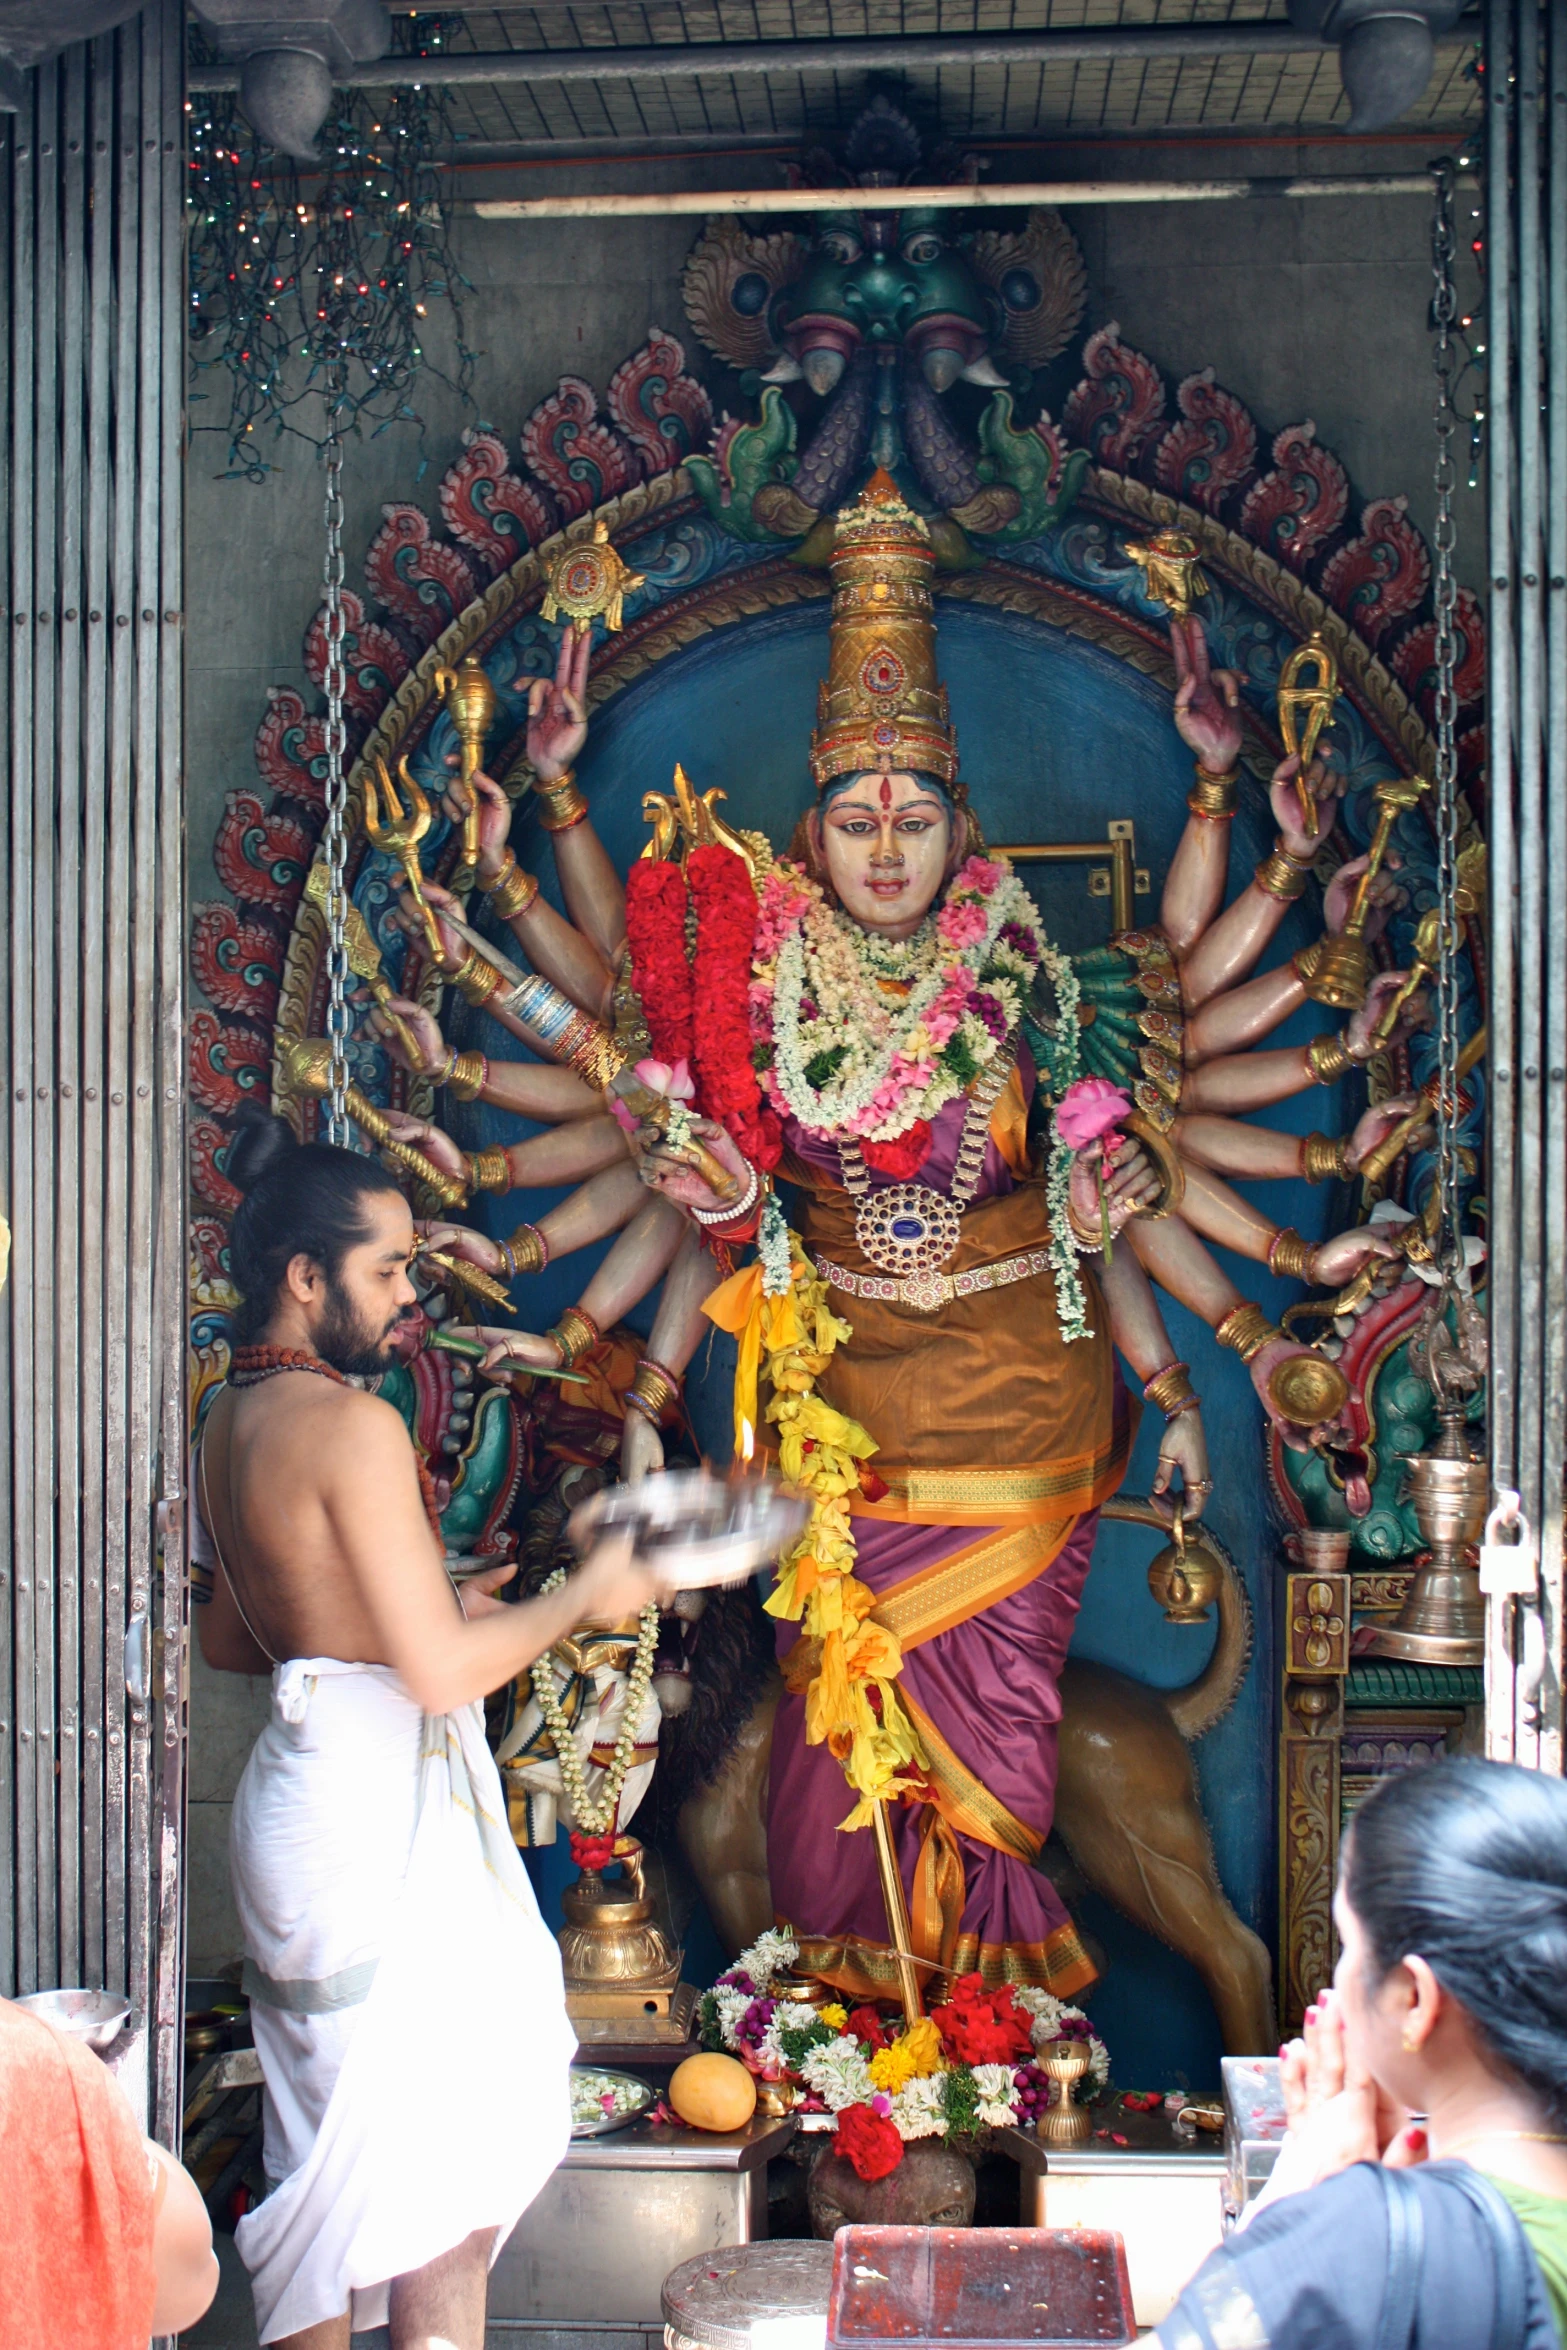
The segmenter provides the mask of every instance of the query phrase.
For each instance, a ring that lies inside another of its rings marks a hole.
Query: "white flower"
[[[1033,2048],[1037,2052],[1060,2034],[1063,2020],[1075,2023],[1087,2022],[1086,2014],[1081,2008],[1064,2003],[1043,1989],[1030,1986],[1014,1986],[1014,1998],[1034,2019],[1031,2034]],[[1099,2087],[1108,2083],[1110,2068],[1108,2051],[1103,2041],[1090,2032],[1087,2044],[1090,2052],[1090,2077]]]
[[[945,2121],[941,2073],[933,2073],[913,2079],[892,2098],[891,2118],[905,2142],[927,2137],[945,2135]]]
[[[713,1991],[719,2029],[725,2045],[732,2053],[738,2050],[737,2028],[752,2003],[753,1994],[720,1983]]]
[[[973,2067],[973,2075],[978,2096],[977,2119],[984,2126],[1007,2127],[1015,2116],[1015,2093],[1013,2069],[1010,2065],[993,2063]]]
[[[875,2092],[867,2061],[856,2041],[846,2036],[841,2036],[832,2042],[808,2052],[800,2069],[801,2077],[821,2098],[831,2112],[836,2113],[851,2105],[869,2103]]]
[[[757,2046],[756,2057],[766,2072],[779,2072],[787,2068],[781,2041],[783,2031],[801,2032],[809,2029],[817,2020],[815,2011],[807,2005],[790,2002],[778,2005],[768,2027]]]
[[[798,1954],[798,1943],[787,1931],[768,1929],[747,1949],[740,1954],[733,1971],[746,1975],[753,1985],[756,1996],[766,1996],[775,1974],[791,1969]]]

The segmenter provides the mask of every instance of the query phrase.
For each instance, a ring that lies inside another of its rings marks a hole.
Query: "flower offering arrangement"
[[[825,2115],[843,2153],[864,2181],[887,2177],[898,2165],[905,2144],[925,2138],[971,2144],[987,2129],[1030,2124],[1049,2104],[1051,2085],[1036,2061],[1036,2051],[1058,2037],[1082,2040],[1089,2049],[1091,2094],[1109,2086],[1109,2057],[1083,2011],[1029,1986],[987,1985],[977,1973],[955,1979],[943,2004],[912,2026],[869,2005],[813,2007],[793,1997],[787,1978],[798,1950],[788,1931],[773,1930],[760,1937],[704,1996],[700,2010],[704,2044],[734,2054],[762,2079],[790,2081],[801,2091],[801,2111]]]

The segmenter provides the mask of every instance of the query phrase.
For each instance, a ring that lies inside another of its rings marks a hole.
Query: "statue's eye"
[[[903,244],[902,251],[904,260],[908,263],[919,266],[928,266],[939,259],[943,249],[941,237],[929,232],[922,232],[909,237]]]
[[[860,260],[863,249],[860,240],[852,232],[845,229],[828,229],[821,235],[820,248],[827,257],[844,267]]]

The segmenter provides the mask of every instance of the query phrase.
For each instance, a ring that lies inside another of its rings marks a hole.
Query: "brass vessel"
[[[680,1956],[654,1921],[654,1905],[645,1885],[643,1848],[631,1837],[617,1839],[616,1859],[624,1873],[619,1881],[606,1880],[601,1870],[584,1869],[562,1895],[566,1921],[560,1936],[568,1994],[611,1992],[649,1998],[672,1989],[679,1979]]]
[[[1147,1579],[1150,1593],[1163,1609],[1166,1622],[1179,1625],[1193,1625],[1203,1622],[1218,1596],[1223,1576],[1222,1566],[1198,1533],[1188,1535],[1180,1502],[1175,1505],[1170,1541],[1157,1552],[1149,1567]]]
[[[1307,1429],[1335,1420],[1349,1399],[1350,1387],[1346,1375],[1332,1359],[1315,1353],[1287,1357],[1274,1368],[1269,1380],[1269,1394],[1276,1409],[1293,1424]]]
[[[1418,1569],[1395,1624],[1374,1632],[1368,1653],[1396,1659],[1448,1665],[1476,1665],[1483,1662],[1485,1610],[1476,1563],[1469,1554],[1483,1532],[1489,1497],[1488,1471],[1485,1462],[1431,1454],[1405,1456],[1406,1492],[1413,1503],[1421,1535],[1431,1545],[1432,1558]]]
[[[1087,2109],[1074,2101],[1074,2090],[1090,2069],[1091,2057],[1086,2043],[1065,2037],[1047,2043],[1036,2053],[1039,2067],[1056,2085],[1055,2101],[1036,2123],[1036,2135],[1045,2143],[1058,2146],[1080,2143],[1092,2134],[1092,2119]]]

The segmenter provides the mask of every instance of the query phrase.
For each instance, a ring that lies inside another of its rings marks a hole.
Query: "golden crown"
[[[819,686],[817,724],[812,734],[811,771],[818,794],[844,774],[905,768],[934,775],[961,801],[955,731],[950,723],[947,694],[936,677],[932,577],[934,557],[926,522],[905,503],[893,479],[879,467],[857,501],[837,515],[830,569],[833,586],[829,677]]]

